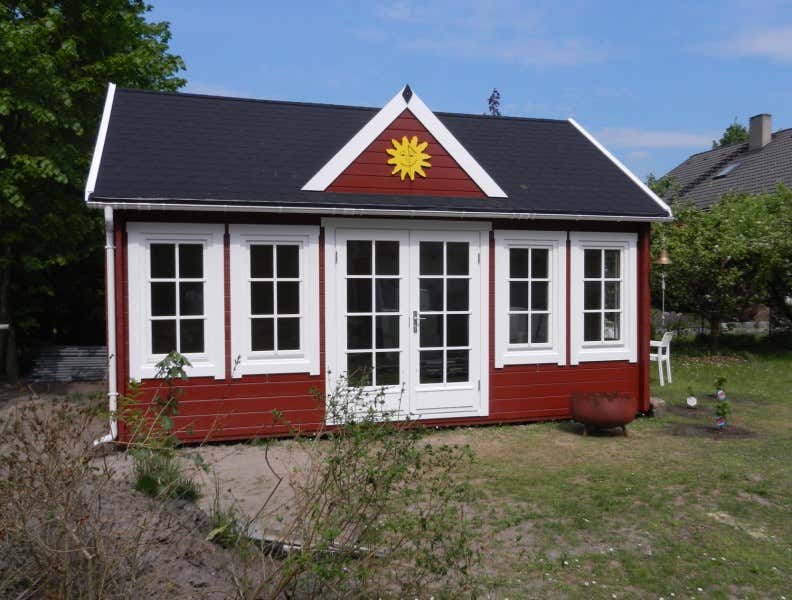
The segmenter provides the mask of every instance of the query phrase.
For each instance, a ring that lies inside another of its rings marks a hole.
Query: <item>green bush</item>
[[[134,488],[149,496],[157,498],[168,498],[194,501],[201,496],[198,484],[190,477],[183,473],[183,468],[174,455],[168,451],[149,449],[140,449],[132,451],[134,466]]]

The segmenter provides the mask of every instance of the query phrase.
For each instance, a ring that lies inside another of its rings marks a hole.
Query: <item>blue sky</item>
[[[149,18],[171,22],[172,49],[186,60],[187,91],[260,98],[382,106],[407,82],[433,110],[482,113],[493,86],[501,90],[504,115],[561,118],[574,117],[641,178],[652,172],[661,175],[694,152],[706,150],[735,117],[746,125],[749,116],[765,111],[773,114],[773,130],[792,127],[792,3],[769,0],[726,0],[719,2],[660,2],[552,1],[544,2],[439,0],[379,2],[302,2],[171,0],[150,0],[156,5]]]

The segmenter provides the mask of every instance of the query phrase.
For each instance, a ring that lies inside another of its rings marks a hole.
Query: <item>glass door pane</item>
[[[470,276],[469,272],[470,256],[470,243],[464,242],[420,241],[418,253],[418,309],[416,313],[416,328],[419,332],[418,338],[419,384],[437,384],[467,382],[470,378]]]
[[[348,239],[346,243],[345,285],[346,297],[345,315],[346,333],[346,371],[351,384],[363,386],[391,386],[400,384],[401,362],[401,338],[400,325],[401,301],[400,245],[398,241],[380,240]]]

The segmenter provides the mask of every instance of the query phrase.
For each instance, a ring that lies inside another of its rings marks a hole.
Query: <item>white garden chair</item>
[[[670,343],[674,333],[666,331],[660,341],[650,340],[650,352],[649,356],[650,360],[658,362],[658,369],[660,385],[664,386],[664,380],[663,363],[665,363],[668,376],[668,382],[672,384],[672,378],[670,360]],[[651,352],[652,349],[656,349],[656,352]]]

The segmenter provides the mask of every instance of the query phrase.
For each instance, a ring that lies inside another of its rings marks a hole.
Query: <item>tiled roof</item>
[[[666,174],[676,184],[678,201],[691,202],[701,208],[707,208],[716,203],[729,192],[753,194],[771,191],[780,183],[792,187],[792,129],[785,129],[773,134],[770,142],[761,149],[750,151],[748,142],[734,144],[693,155]],[[724,176],[717,177],[727,166],[739,164]]]
[[[187,94],[151,92],[118,88],[116,92],[92,201],[242,205],[269,205],[320,208],[400,209],[573,215],[626,216],[641,219],[667,216],[665,210],[568,121],[439,113],[435,114],[507,194],[507,198],[426,197],[301,191],[302,186],[378,111],[372,108],[226,98]]]

